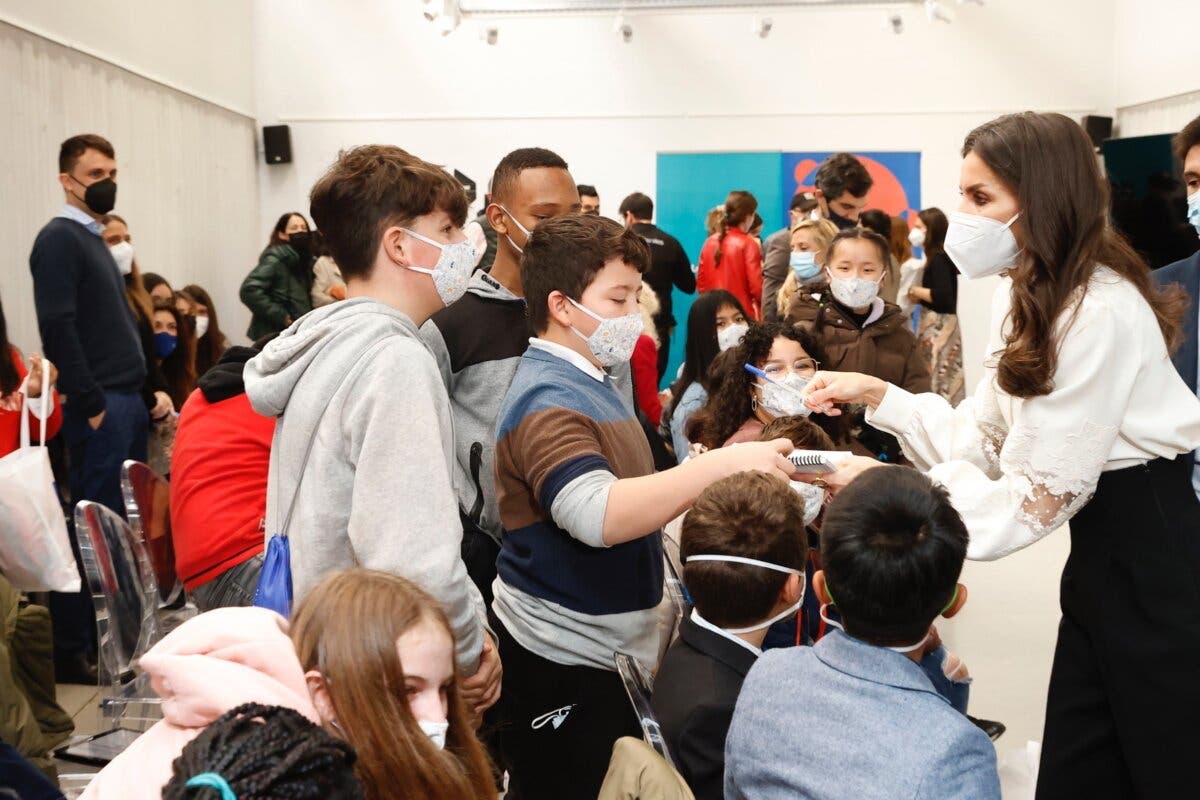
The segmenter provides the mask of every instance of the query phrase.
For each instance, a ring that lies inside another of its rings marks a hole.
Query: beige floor
[[[1036,545],[995,562],[967,562],[962,581],[969,589],[969,601],[958,618],[943,621],[937,625],[947,645],[965,658],[974,679],[970,703],[972,715],[1004,722],[1009,730],[996,744],[1002,760],[1031,741],[1041,741],[1047,687],[1059,616],[1058,590],[1060,573],[1069,550],[1069,533],[1064,528]],[[1021,796],[1012,786],[1011,777],[1003,772],[1006,800],[1016,800]]]

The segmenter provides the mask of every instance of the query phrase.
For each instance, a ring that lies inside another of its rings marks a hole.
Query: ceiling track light
[[[632,26],[623,14],[619,14],[616,18],[614,24],[614,32],[618,33],[625,43],[629,43],[633,36],[633,30]]]
[[[903,16],[897,12],[889,12],[886,16],[886,24],[894,34],[899,35],[903,33],[904,29],[904,23]]]
[[[756,16],[753,21],[752,30],[759,38],[767,38],[773,28],[773,19],[768,16]]]
[[[429,22],[433,23],[441,35],[445,36],[454,31],[459,25],[461,21],[461,11],[458,0],[422,0],[422,14]]]
[[[480,30],[481,39],[489,45],[493,46],[497,44],[498,38],[498,28],[495,26],[489,26]]]
[[[952,18],[939,0],[925,0],[924,5],[927,17],[930,22],[943,22],[948,23],[952,22]]]

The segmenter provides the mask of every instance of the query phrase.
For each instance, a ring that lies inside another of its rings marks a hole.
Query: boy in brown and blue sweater
[[[527,242],[521,271],[531,323],[536,334],[520,363],[501,410],[497,427],[496,478],[499,513],[505,533],[499,558],[492,621],[505,667],[501,700],[495,711],[501,753],[510,774],[510,789],[521,798],[596,797],[616,738],[641,734],[611,657],[615,651],[627,652],[652,669],[658,649],[657,609],[664,595],[660,527],[684,511],[709,484],[730,474],[754,468],[786,478],[794,468],[783,456],[793,448],[785,439],[718,450],[656,475],[646,437],[605,370],[628,361],[642,326],[636,298],[650,257],[642,238],[601,217],[570,216],[542,221]]]

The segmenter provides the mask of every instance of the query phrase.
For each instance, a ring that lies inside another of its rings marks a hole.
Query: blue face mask
[[[1200,190],[1198,190],[1187,197],[1188,221],[1194,228],[1199,236],[1200,234]]]
[[[168,357],[175,351],[177,344],[177,336],[166,332],[160,332],[155,335],[155,342],[156,352],[159,357],[164,359]]]
[[[811,252],[797,252],[793,251],[790,255],[790,267],[799,281],[804,282],[810,280],[820,274],[822,268],[815,261],[815,253]]]

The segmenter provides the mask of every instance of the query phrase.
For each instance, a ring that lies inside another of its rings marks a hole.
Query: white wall
[[[96,57],[246,115],[254,114],[254,85],[252,77],[253,19],[250,0],[204,0],[200,2],[161,2],[157,0],[107,0],[102,3],[73,0],[0,0],[0,19]]]
[[[393,142],[437,163],[455,166],[484,185],[499,158],[516,147],[540,144],[566,157],[577,180],[598,185],[606,214],[630,191],[655,192],[655,154],[668,151],[872,149],[923,151],[923,201],[946,208],[957,204],[958,154],[964,134],[980,122],[1014,109],[1058,110],[1075,117],[1109,107],[1111,57],[1095,44],[1112,40],[1112,15],[1094,0],[1022,0],[954,8],[954,25],[931,25],[918,10],[905,10],[906,33],[892,35],[881,9],[772,9],[775,28],[765,41],[752,32],[752,13],[686,13],[633,15],[634,41],[625,45],[613,31],[611,17],[499,19],[499,45],[480,42],[473,20],[443,39],[412,4],[365,0],[297,7],[282,0],[259,0],[255,76],[261,120],[291,124],[295,164],[260,168],[263,233],[285,209],[307,207],[306,190],[342,147],[369,142]],[[960,301],[971,383],[977,377],[992,283],[963,284]],[[718,198],[731,187],[713,187]]]
[[[1195,0],[1114,0],[1114,45],[1112,49],[1114,84],[1113,106],[1120,108],[1193,92],[1200,90],[1200,3]]]
[[[40,348],[27,258],[38,230],[60,210],[65,198],[56,176],[59,143],[78,132],[98,132],[110,140],[116,149],[119,173],[117,212],[129,221],[140,268],[163,274],[176,287],[198,282],[212,293],[223,326],[233,339],[241,341],[250,316],[237,299],[237,288],[262,246],[257,224],[258,200],[255,166],[255,125],[253,120],[161,85],[2,22],[0,27],[0,143],[0,171],[5,176],[0,185],[0,241],[0,295],[3,299],[11,341],[26,351]]]

